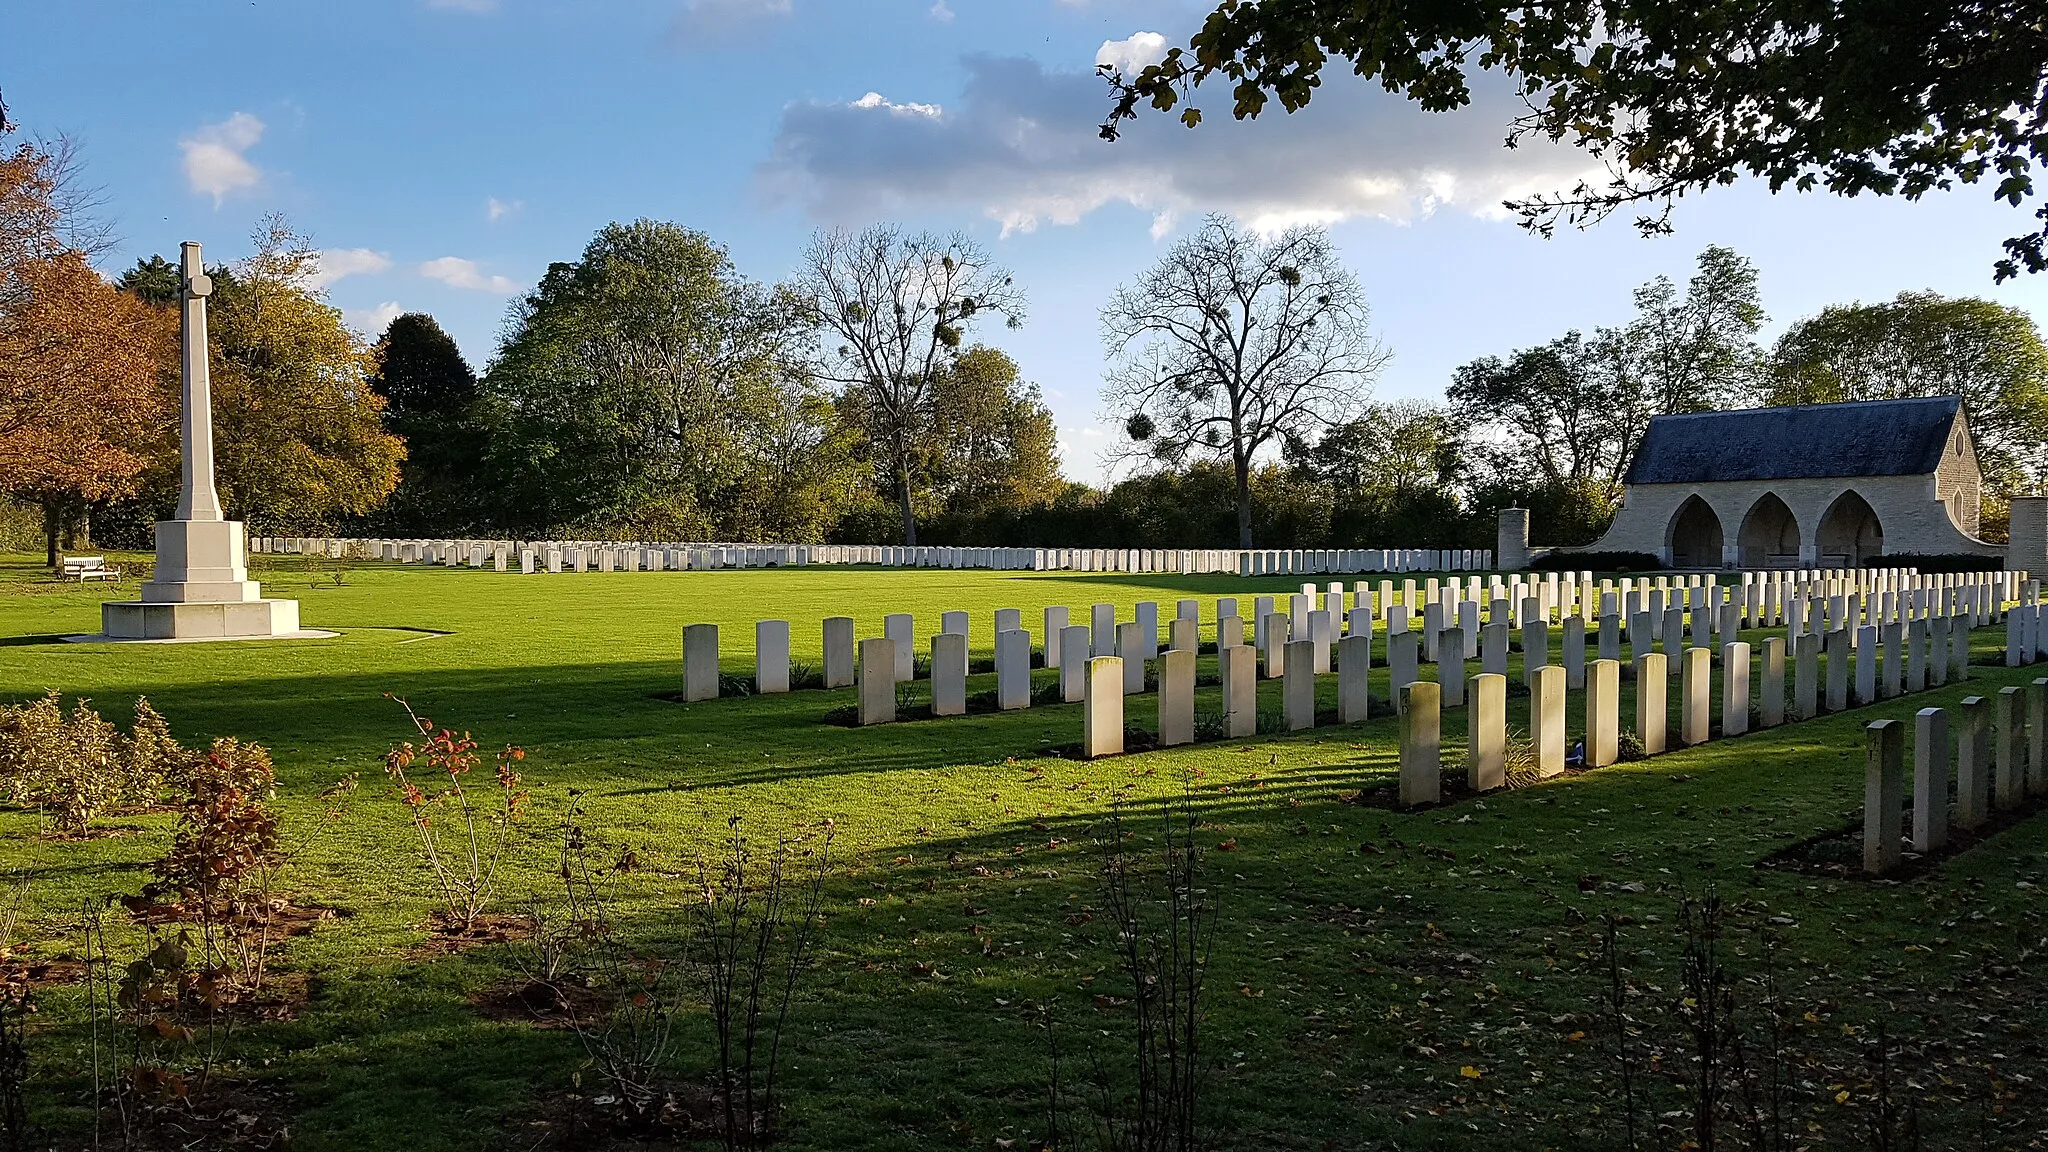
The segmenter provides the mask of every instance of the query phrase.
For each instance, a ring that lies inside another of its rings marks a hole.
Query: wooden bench
[[[85,581],[97,579],[119,581],[123,575],[119,567],[107,567],[104,556],[61,557],[59,571],[60,581],[69,580]]]

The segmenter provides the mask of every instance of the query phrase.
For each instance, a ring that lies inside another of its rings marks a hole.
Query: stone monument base
[[[102,604],[103,636],[112,640],[275,638],[301,635],[298,600],[258,599],[233,602],[212,601],[156,602],[149,601],[109,602]]]

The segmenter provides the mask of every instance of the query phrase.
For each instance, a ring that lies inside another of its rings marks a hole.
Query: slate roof
[[[1936,470],[1955,422],[1962,410],[1959,396],[1734,410],[1653,418],[1624,479],[1625,484],[1695,483],[1813,478],[1923,475]]]

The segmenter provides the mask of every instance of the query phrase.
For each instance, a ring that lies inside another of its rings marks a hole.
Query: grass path
[[[1590,959],[1601,912],[1629,916],[1633,967],[1667,992],[1675,986],[1677,894],[1712,880],[1733,906],[1731,937],[1752,969],[1769,933],[1794,996],[1814,1007],[1811,1046],[1830,1049],[1884,1018],[1897,1034],[1989,1036],[1974,1055],[1937,1045],[1954,1100],[1991,1100],[1992,1065],[2008,1087],[1995,1132],[2043,1128],[2037,1081],[2048,1077],[2041,1046],[2047,816],[2033,816],[1905,884],[1883,885],[1757,867],[1772,852],[1853,824],[1861,807],[1863,724],[2033,677],[1986,666],[1964,685],[1425,813],[1396,813],[1343,801],[1394,774],[1393,721],[1085,763],[1039,757],[1038,749],[1079,739],[1078,705],[854,730],[819,723],[851,690],[678,705],[655,697],[678,686],[681,625],[720,623],[728,672],[749,671],[755,618],[790,618],[797,661],[818,657],[820,617],[853,614],[859,635],[878,634],[883,613],[915,612],[922,640],[948,608],[972,611],[976,655],[989,654],[995,608],[1018,607],[1035,636],[1044,604],[1118,603],[1197,599],[1291,592],[1287,579],[828,570],[539,576],[377,566],[353,568],[341,587],[291,561],[258,570],[272,594],[299,597],[306,626],[341,631],[335,640],[209,645],[70,645],[49,638],[97,628],[98,602],[127,590],[50,586],[29,557],[0,561],[0,696],[19,700],[51,687],[93,697],[110,716],[147,694],[188,744],[231,733],[272,747],[297,854],[289,886],[346,914],[289,946],[284,963],[317,979],[299,1018],[239,1035],[236,1057],[291,1093],[298,1150],[527,1148],[536,1092],[565,1088],[584,1059],[573,1037],[479,1017],[468,997],[518,972],[508,948],[437,957],[419,951],[433,907],[403,819],[384,794],[380,756],[406,730],[386,691],[485,742],[523,744],[540,827],[580,788],[600,833],[681,875],[737,814],[760,836],[834,820],[849,867],[832,881],[823,949],[794,1012],[788,1148],[1025,1148],[1041,1132],[1047,1048],[1035,1005],[1052,1002],[1076,1051],[1108,1055],[1125,1021],[1095,995],[1118,980],[1096,904],[1091,833],[1112,797],[1163,798],[1196,773],[1206,856],[1226,909],[1212,965],[1208,1042],[1218,1148],[1527,1148],[1607,1145],[1614,1088],[1590,1010],[1602,986]],[[50,953],[69,947],[81,900],[135,889],[169,832],[163,815],[113,821],[133,834],[74,843],[40,837],[34,813],[0,810],[0,864],[36,877],[36,929]],[[58,994],[35,1026],[43,1115],[60,1122],[84,1060],[78,999]],[[1846,1104],[1816,1088],[1813,1118],[1831,1142],[1850,1141],[1863,1090],[1845,1078]],[[550,846],[537,836],[523,851],[507,897],[549,890]],[[681,886],[653,879],[629,907],[651,927],[671,920]],[[364,787],[337,817],[314,794],[350,771]],[[685,1071],[703,1071],[704,1022],[685,1021]],[[1932,1126],[1976,1124],[1975,1103],[1930,1114]],[[1150,699],[1139,699],[1130,720],[1150,727]]]

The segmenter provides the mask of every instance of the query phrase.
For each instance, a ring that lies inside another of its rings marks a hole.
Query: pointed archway
[[[1671,565],[1676,568],[1721,568],[1724,535],[1720,519],[1706,502],[1694,494],[1684,502],[1674,515],[1667,530],[1666,545]]]
[[[1738,543],[1741,565],[1746,568],[1790,568],[1798,566],[1801,545],[1799,525],[1789,506],[1774,493],[1767,493],[1756,501],[1745,517],[1738,534]]]
[[[1861,566],[1874,562],[1884,552],[1884,535],[1881,523],[1868,502],[1857,492],[1850,490],[1839,496],[1819,521],[1816,540],[1821,563],[1825,566]]]

